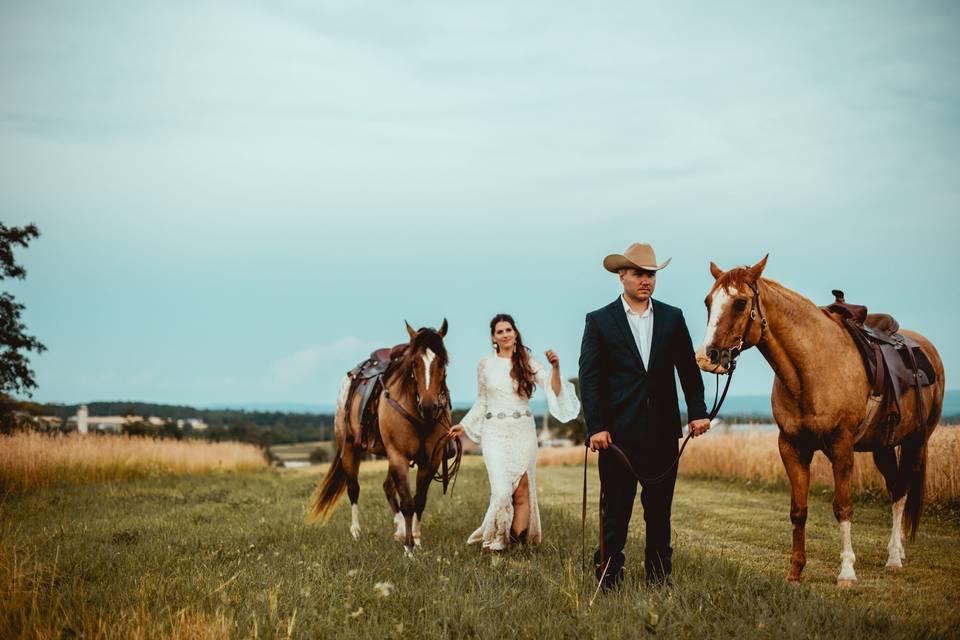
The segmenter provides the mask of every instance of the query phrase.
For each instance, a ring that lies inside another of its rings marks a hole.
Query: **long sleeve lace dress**
[[[475,404],[461,421],[467,436],[481,445],[483,458],[487,469],[491,493],[489,504],[482,525],[467,538],[469,544],[481,542],[484,549],[499,550],[508,548],[513,517],[513,495],[524,473],[528,474],[530,515],[527,540],[538,544],[542,537],[536,487],[536,469],[537,441],[534,419],[527,400],[518,394],[516,381],[510,377],[511,359],[491,355],[478,363],[478,395]],[[576,418],[580,409],[580,403],[570,382],[562,379],[560,395],[554,394],[551,383],[551,370],[531,360],[537,386],[545,391],[549,413],[562,423]]]

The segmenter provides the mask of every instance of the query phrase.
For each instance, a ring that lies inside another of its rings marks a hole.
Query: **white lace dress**
[[[529,407],[529,400],[518,396],[516,382],[510,376],[511,360],[493,355],[481,360],[478,366],[478,396],[475,404],[461,421],[467,436],[481,445],[483,458],[488,472],[491,494],[489,506],[482,524],[468,539],[469,544],[481,542],[484,549],[500,550],[508,547],[513,516],[512,497],[524,473],[528,473],[530,514],[527,539],[533,543],[540,543],[542,537],[536,487],[536,472],[537,441],[534,418]],[[580,409],[580,403],[570,382],[562,379],[560,395],[554,394],[551,384],[552,371],[531,359],[537,387],[545,392],[549,412],[559,421],[566,422],[576,418]]]

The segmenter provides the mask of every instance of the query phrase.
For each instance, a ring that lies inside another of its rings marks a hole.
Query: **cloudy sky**
[[[29,271],[25,283],[3,283],[28,307],[24,319],[50,350],[34,360],[41,401],[123,399],[200,404],[270,402],[333,403],[339,377],[372,349],[404,340],[403,319],[419,327],[450,321],[451,389],[458,404],[474,397],[476,361],[489,350],[487,322],[496,311],[511,312],[531,347],[558,349],[565,373],[575,374],[584,313],[614,300],[619,282],[599,266],[603,256],[644,240],[674,262],[660,276],[656,297],[684,308],[695,342],[703,337],[709,260],[725,268],[770,255],[767,275],[825,305],[834,287],[934,339],[950,373],[960,366],[958,249],[960,223],[960,10],[954,2],[748,3],[579,3],[57,2],[9,0],[0,5],[0,218],[7,224],[38,223],[43,236],[19,256]],[[767,393],[773,376],[762,358],[751,352],[740,367],[732,394]]]

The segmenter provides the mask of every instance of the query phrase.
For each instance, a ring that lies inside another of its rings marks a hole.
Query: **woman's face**
[[[516,333],[510,323],[506,321],[501,321],[496,323],[493,333],[493,340],[500,350],[509,349],[515,346],[516,340]]]

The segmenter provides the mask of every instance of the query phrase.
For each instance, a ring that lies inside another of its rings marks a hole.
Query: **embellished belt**
[[[525,411],[515,410],[511,413],[501,411],[495,414],[491,412],[487,412],[484,417],[487,419],[491,419],[495,417],[499,419],[510,417],[517,419],[524,416],[529,417],[533,415],[529,409],[523,410]]]

